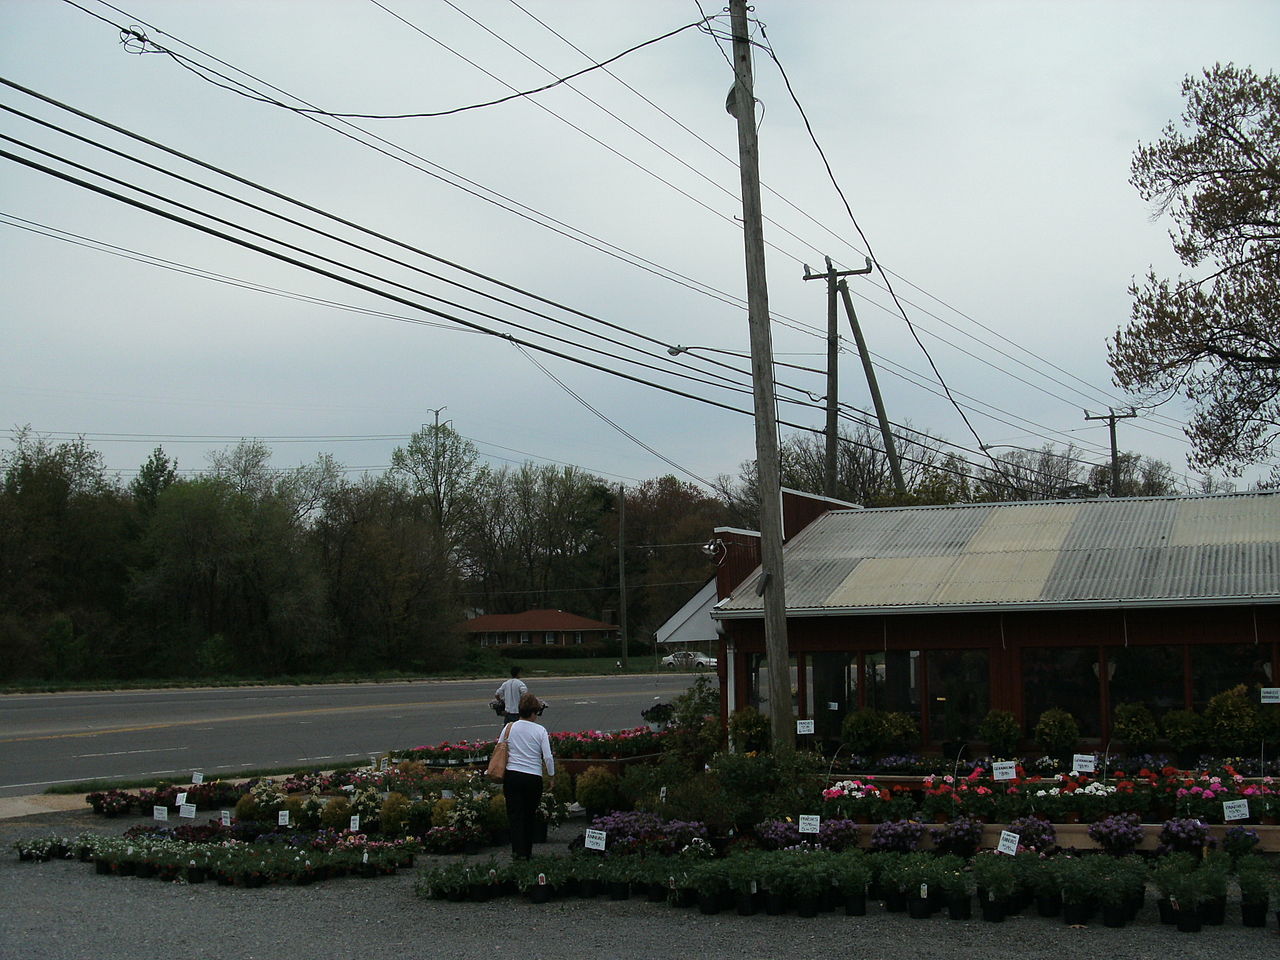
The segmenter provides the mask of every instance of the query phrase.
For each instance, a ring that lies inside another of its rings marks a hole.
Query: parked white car
[[[687,669],[715,669],[718,664],[717,658],[711,657],[700,652],[683,650],[673,653],[661,659],[660,663],[664,667]]]

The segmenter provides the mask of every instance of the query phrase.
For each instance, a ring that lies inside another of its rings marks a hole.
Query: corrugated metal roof
[[[1280,496],[1270,492],[1210,496],[1083,500],[832,511],[818,519],[785,546],[786,604],[793,615],[986,608],[990,609],[1147,603],[1280,601]],[[762,603],[756,592],[759,570],[718,606],[721,616],[759,616]]]

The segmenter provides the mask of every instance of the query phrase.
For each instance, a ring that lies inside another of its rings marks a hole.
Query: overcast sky
[[[64,0],[6,0],[0,13],[0,75],[45,96],[483,276],[482,280],[228,180],[4,86],[1,103],[405,262],[404,266],[311,233],[5,112],[0,133],[161,195],[156,201],[6,142],[6,150],[447,314],[444,318],[310,272],[3,159],[0,165],[0,336],[0,420],[61,439],[81,434],[126,477],[160,444],[189,471],[238,438],[263,437],[283,469],[329,451],[350,470],[385,468],[394,447],[440,412],[494,464],[529,459],[570,463],[625,483],[669,473],[711,479],[755,455],[751,418],[460,327],[450,316],[745,411],[751,396],[716,386],[733,356],[669,357],[669,344],[747,351],[735,122],[723,110],[732,72],[712,35],[691,28],[546,93],[448,117],[324,122],[214,86],[232,81],[334,113],[438,112],[533,88],[700,19],[694,0],[390,0],[205,2]],[[757,41],[773,46],[856,217],[944,378],[985,444],[1075,443],[1098,462],[1106,458],[1107,426],[1083,418],[1127,401],[1111,384],[1104,343],[1129,314],[1128,283],[1148,269],[1177,272],[1166,231],[1127,182],[1132,151],[1181,113],[1180,81],[1219,60],[1273,70],[1280,18],[1276,2],[1040,2],[756,0]],[[802,263],[861,267],[865,250],[771,58],[758,50],[755,65],[774,351],[789,365],[824,367],[825,290],[802,279]],[[939,390],[927,360],[876,278],[850,278],[891,418],[970,449],[978,443]],[[1178,402],[1120,426],[1120,446],[1186,468]],[[288,297],[181,273],[22,230],[12,218],[280,292]],[[821,428],[822,375],[785,367],[783,419]],[[855,353],[842,355],[840,399],[861,409],[871,406]],[[133,26],[188,60],[126,51],[116,26]]]

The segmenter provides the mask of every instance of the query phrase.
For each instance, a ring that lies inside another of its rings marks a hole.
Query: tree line
[[[468,655],[460,625],[471,615],[555,608],[614,623],[619,611],[619,496],[625,496],[624,552],[629,633],[643,642],[715,572],[699,547],[717,525],[756,527],[754,463],[744,463],[737,477],[721,476],[712,492],[666,475],[622,489],[578,468],[531,463],[496,468],[483,464],[475,447],[447,425],[425,427],[394,452],[389,470],[350,479],[329,455],[291,470],[273,470],[267,445],[247,440],[209,456],[206,468],[184,477],[165,450],[157,447],[128,482],[107,472],[102,456],[82,439],[57,443],[21,428],[0,462],[0,680],[64,680],[447,670]],[[868,506],[1094,495],[1110,487],[1109,467],[1090,467],[1072,449],[1004,450],[997,463],[973,464],[924,442],[903,441],[908,497],[895,497],[887,464],[867,428],[841,436],[837,498]],[[795,434],[782,443],[783,484],[812,492],[822,491],[823,437]],[[1121,460],[1123,493],[1173,493],[1172,474],[1165,464],[1128,453]]]

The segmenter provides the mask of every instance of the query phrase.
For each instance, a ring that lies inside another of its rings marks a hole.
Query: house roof
[[[534,609],[515,614],[493,614],[476,617],[466,622],[463,627],[468,633],[491,632],[512,632],[527,631],[531,632],[572,631],[614,631],[618,629],[615,625],[597,621],[555,609]]]
[[[692,643],[718,640],[716,626],[710,616],[710,611],[716,601],[716,583],[714,577],[695,593],[683,606],[654,632],[657,643]]]
[[[784,547],[785,592],[789,616],[1124,606],[1280,602],[1280,493],[1259,492],[1227,495],[976,504],[835,511],[822,515]],[[759,568],[718,604],[714,615],[721,619],[761,617],[763,603],[756,590]]]

